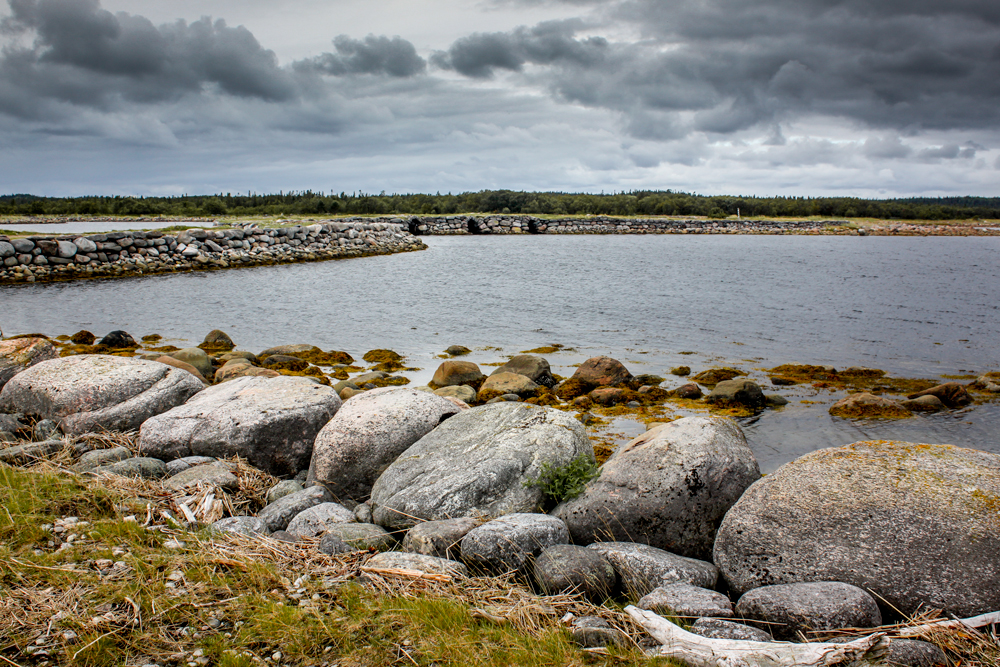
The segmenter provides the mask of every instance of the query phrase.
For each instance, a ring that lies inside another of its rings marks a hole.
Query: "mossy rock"
[[[839,375],[844,377],[859,378],[880,378],[886,375],[885,371],[863,367],[850,367],[840,371]]]
[[[676,376],[683,377],[690,375],[692,369],[688,366],[679,366],[670,370],[671,374]]]
[[[913,416],[912,412],[894,401],[863,392],[857,394],[853,394],[833,404],[829,409],[830,415],[846,418],[862,418],[895,419],[907,418]]]
[[[833,381],[838,379],[838,374],[836,370],[830,367],[801,364],[783,364],[767,371],[771,378],[773,384],[782,385],[781,381],[775,381],[775,377],[791,381],[784,384],[792,384],[822,381]]]
[[[462,356],[470,354],[472,352],[469,348],[459,345],[454,345],[449,347],[445,350],[445,354],[452,356]]]
[[[235,348],[235,344],[229,336],[221,330],[215,329],[208,333],[202,343],[196,346],[206,351],[217,352],[229,351]]]
[[[381,362],[372,367],[372,370],[387,372],[392,373],[404,369],[405,365],[399,362],[391,361],[389,362]]]
[[[383,387],[396,386],[405,386],[411,382],[408,378],[400,376],[392,376],[388,377],[375,379],[369,382],[379,388]]]
[[[69,340],[74,344],[83,345],[93,345],[96,340],[96,336],[88,330],[81,330],[72,335]]]
[[[141,337],[141,343],[154,343],[158,342],[162,340],[162,336],[158,334],[152,334]]]
[[[286,355],[272,355],[265,358],[261,361],[261,365],[266,368],[281,371],[285,370],[289,371],[302,372],[309,368],[309,363],[300,358]]]
[[[369,363],[375,364],[376,363],[397,362],[397,363],[402,361],[403,357],[394,351],[385,349],[373,349],[375,350],[370,350],[363,355],[363,360]]]
[[[597,385],[591,382],[577,378],[571,378],[554,388],[558,397],[564,400],[571,400],[579,396],[589,394]]]
[[[704,371],[691,378],[700,384],[707,385],[715,385],[721,382],[731,380],[735,378],[747,374],[737,369],[726,367],[709,369]]]

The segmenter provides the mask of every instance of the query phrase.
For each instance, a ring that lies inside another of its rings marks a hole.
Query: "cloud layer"
[[[203,17],[157,24],[140,15],[106,10],[98,0],[10,0],[0,27],[0,141],[11,155],[27,156],[50,169],[60,153],[63,166],[48,178],[3,166],[0,175],[16,189],[56,194],[107,189],[136,193],[170,190],[317,188],[317,174],[327,189],[459,190],[492,187],[606,190],[659,187],[714,192],[889,195],[923,193],[999,194],[997,168],[1000,163],[1000,6],[993,2],[772,0],[751,4],[734,0],[661,0],[495,2],[483,12],[482,30],[456,35],[450,42],[419,49],[421,35],[347,35],[331,29],[331,50],[282,63],[282,44],[262,44],[238,19]],[[497,15],[523,12],[526,5],[544,5],[564,17],[501,31],[488,29]],[[123,168],[73,177],[79,162],[115,152]],[[213,178],[198,176],[185,163],[207,160]],[[379,159],[360,170],[349,156]]]

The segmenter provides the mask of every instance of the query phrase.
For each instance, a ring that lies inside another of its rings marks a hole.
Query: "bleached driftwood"
[[[978,628],[993,624],[1000,624],[1000,611],[998,611],[964,619],[946,620],[938,621],[911,627],[905,627],[894,633],[900,637],[910,637],[922,634],[930,630],[943,629],[950,629],[966,627],[969,628]]]
[[[642,610],[630,605],[625,608],[626,612],[649,632],[661,645],[659,651],[661,655],[683,661],[694,667],[826,667],[865,658],[877,658],[884,654],[888,647],[888,642],[883,633],[878,633],[846,643],[810,643],[760,642],[736,640],[713,639],[687,632],[675,624],[650,611]]]

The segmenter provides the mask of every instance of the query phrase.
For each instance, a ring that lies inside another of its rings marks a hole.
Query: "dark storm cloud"
[[[452,69],[464,75],[477,78],[490,78],[496,69],[519,71],[527,63],[544,65],[565,64],[589,68],[598,66],[604,59],[609,44],[604,38],[595,37],[579,40],[573,34],[583,25],[578,21],[554,21],[540,24],[532,28],[520,27],[509,33],[477,33],[456,41],[447,51],[434,54],[432,62],[443,69]]]
[[[355,40],[345,35],[341,35],[334,39],[335,53],[325,53],[317,57],[295,62],[294,67],[300,71],[313,71],[336,76],[342,76],[348,74],[383,74],[396,77],[408,77],[423,73],[426,69],[426,61],[418,55],[412,43],[397,36],[390,39],[385,36],[368,35],[364,40]]]

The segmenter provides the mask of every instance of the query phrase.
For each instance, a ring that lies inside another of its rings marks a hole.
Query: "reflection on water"
[[[1000,452],[1000,410],[994,405],[888,423],[860,423],[831,418],[825,408],[839,396],[805,387],[771,388],[760,369],[783,363],[862,365],[913,378],[1000,370],[997,296],[1000,292],[1000,239],[766,236],[650,236],[426,237],[428,251],[343,261],[88,282],[0,287],[0,326],[6,335],[28,332],[69,333],[85,328],[99,334],[121,328],[137,337],[151,332],[197,344],[211,328],[225,329],[242,348],[256,351],[277,344],[306,342],[360,356],[368,349],[386,347],[407,355],[413,381],[427,383],[440,360],[435,356],[452,343],[476,349],[470,360],[482,364],[501,361],[503,355],[558,342],[573,349],[547,355],[556,372],[567,376],[581,360],[601,353],[621,359],[633,372],[667,375],[669,387],[682,383],[668,369],[686,364],[696,371],[718,364],[734,365],[748,372],[767,389],[785,395],[792,404],[743,424],[765,470],[813,449],[869,438],[898,438],[972,446]],[[622,420],[612,426],[627,435],[640,427]]]

